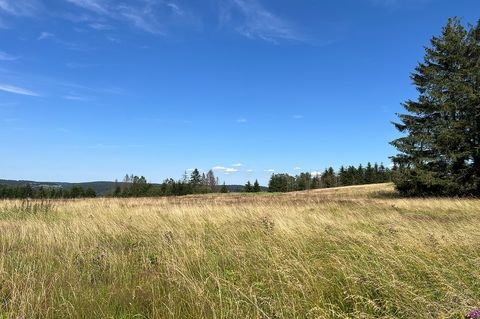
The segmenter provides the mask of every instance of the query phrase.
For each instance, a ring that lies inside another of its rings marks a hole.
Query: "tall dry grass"
[[[393,197],[391,185],[368,186],[277,195],[215,195],[151,199],[103,199],[60,201],[34,204],[15,201],[0,202],[0,318],[463,318],[468,310],[480,306],[480,201],[463,199],[400,199]]]

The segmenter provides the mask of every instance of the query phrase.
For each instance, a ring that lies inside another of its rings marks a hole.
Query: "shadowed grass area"
[[[392,185],[374,185],[275,195],[244,196],[232,194],[150,199],[102,199],[49,202],[34,209],[22,202],[8,201],[0,202],[0,318],[173,318],[463,318],[470,309],[480,306],[480,236],[478,232],[480,201],[469,199],[410,199],[394,198]]]

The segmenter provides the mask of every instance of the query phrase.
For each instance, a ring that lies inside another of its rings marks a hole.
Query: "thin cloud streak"
[[[4,78],[0,84],[5,89],[1,90],[6,92],[9,89],[9,93],[14,93],[33,96],[62,98],[63,99],[81,101],[91,101],[106,96],[115,96],[128,94],[127,92],[121,88],[112,86],[88,86],[78,83],[68,81],[70,80],[43,75],[18,72],[0,68],[0,72]],[[40,93],[12,85],[9,83],[14,83],[17,79],[22,79],[22,83],[31,86],[41,85],[42,91]]]
[[[374,5],[378,5],[388,7],[390,7],[398,5],[398,1],[396,0],[370,0],[370,2]]]
[[[101,32],[117,29],[117,23],[130,25],[132,27],[154,35],[167,35],[169,28],[181,25],[197,28],[207,16],[205,12],[192,11],[188,6],[181,5],[175,1],[157,0],[148,0],[121,2],[110,0],[63,0],[72,7],[76,7],[78,12],[68,12],[56,13],[55,16],[69,20],[75,23],[81,23],[87,28]],[[212,0],[218,3],[218,13],[220,28],[231,29],[245,37],[252,39],[258,39],[274,43],[282,41],[305,41],[305,37],[297,31],[291,23],[269,10],[258,0]],[[44,11],[40,0],[0,0],[0,13],[6,13],[13,16],[35,16]],[[52,34],[46,33],[39,36],[39,40],[54,38]],[[63,42],[73,48],[77,47],[64,41]]]
[[[39,97],[40,95],[34,92],[27,89],[21,88],[16,86],[5,84],[0,84],[0,91],[1,91],[14,94],[29,96]]]
[[[6,53],[7,52],[0,51],[0,61],[13,61],[18,60],[18,57],[14,56],[11,55]]]
[[[90,10],[98,14],[104,14],[109,15],[109,12],[105,6],[104,7],[103,1],[93,0],[67,0],[67,2],[74,4],[80,7],[85,9]]]
[[[32,16],[39,10],[40,4],[37,0],[0,0],[0,11],[6,13],[10,15],[19,16]]]
[[[160,35],[165,33],[163,26],[158,18],[158,7],[161,6],[177,13],[181,11],[181,9],[178,5],[172,6],[162,2],[142,1],[143,5],[122,4],[118,5],[108,1],[94,0],[66,0],[71,4],[95,14],[101,17],[120,22],[125,22],[136,28],[152,34]],[[94,29],[101,30],[107,30],[113,27],[104,23],[90,21],[88,26]]]
[[[54,34],[47,32],[41,32],[41,33],[37,38],[38,41],[46,40],[47,39],[54,38],[55,36]]]
[[[71,42],[65,41],[61,39],[54,34],[49,32],[44,31],[40,33],[41,34],[37,37],[37,41],[51,41],[60,45],[64,46],[66,49],[71,50],[80,51],[84,52],[93,50],[92,49],[92,48],[87,45],[80,44]]]
[[[96,22],[88,25],[89,27],[93,29],[102,31],[109,30],[113,29],[113,27],[109,25]]]
[[[297,41],[305,41],[304,37],[288,22],[262,6],[261,3],[255,0],[220,0],[220,23],[221,27],[231,27],[240,34],[248,38],[255,39],[259,39],[273,43],[277,43],[282,40]]]
[[[73,101],[87,101],[88,99],[84,97],[80,96],[72,95],[67,95],[62,97],[64,98],[62,99]]]
[[[397,9],[404,6],[422,6],[433,0],[369,0],[370,4],[374,6],[383,7],[391,10],[393,9]]]

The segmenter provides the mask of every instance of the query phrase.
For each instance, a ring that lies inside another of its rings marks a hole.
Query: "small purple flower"
[[[480,309],[478,309],[470,311],[468,315],[467,314],[466,319],[480,319]]]

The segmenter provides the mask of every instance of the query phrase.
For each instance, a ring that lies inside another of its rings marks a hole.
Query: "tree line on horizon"
[[[69,189],[65,189],[61,187],[45,186],[33,186],[29,184],[17,185],[13,186],[7,185],[0,185],[0,199],[65,199],[88,198],[95,198],[97,195],[94,189],[90,187],[86,188],[79,186],[75,186]]]
[[[337,173],[332,167],[325,170],[323,174],[302,173],[296,176],[291,176],[288,174],[273,174],[270,179],[268,187],[268,192],[281,192],[300,191],[312,189],[336,187],[341,186],[359,185],[391,182],[392,178],[392,169],[384,167],[383,163],[379,165],[376,162],[373,166],[370,162],[365,166],[360,164],[358,167],[352,166],[346,167],[342,166]],[[189,176],[186,172],[181,180],[167,179],[161,184],[149,184],[144,176],[136,176],[127,174],[121,182],[116,181],[115,186],[113,191],[106,196],[114,197],[150,197],[173,196],[183,196],[193,194],[224,193],[230,192],[225,184],[219,186],[219,180],[215,175],[212,169],[202,175],[198,169],[194,169]],[[262,188],[257,180],[252,184],[249,180],[243,188],[243,192],[248,193],[257,193],[262,192]]]
[[[384,167],[383,163],[379,165],[376,162],[373,166],[370,162],[366,166],[360,165],[358,167],[352,166],[344,167],[343,165],[337,172],[331,167],[326,169],[322,174],[314,174],[307,172],[294,176],[287,174],[273,174],[270,179],[268,187],[268,192],[284,192],[301,191],[313,189],[328,188],[344,186],[359,185],[392,182],[392,174],[396,167],[392,169]]]
[[[219,186],[219,180],[215,175],[212,169],[202,175],[198,169],[194,169],[189,176],[186,171],[180,181],[172,178],[165,179],[161,184],[153,184],[148,182],[144,176],[126,175],[121,182],[115,180],[115,185],[113,190],[106,196],[115,197],[150,197],[173,196],[181,196],[193,194],[222,193],[227,193],[229,188],[224,184]]]
[[[181,196],[193,194],[228,193],[229,189],[224,182],[221,186],[212,169],[202,175],[198,169],[194,169],[189,176],[186,171],[180,180],[170,178],[166,179],[160,184],[149,183],[144,176],[126,175],[121,181],[115,180],[113,189],[103,196],[110,197],[148,197]],[[337,173],[330,167],[322,174],[302,173],[294,177],[287,174],[272,174],[268,187],[268,192],[283,192],[307,190],[312,189],[386,182],[390,181],[392,172],[389,168],[385,168],[383,164],[373,164],[368,163],[365,167],[361,165],[357,167],[351,166],[344,168],[343,165]],[[98,196],[92,187],[85,188],[78,186],[67,189],[56,186],[36,186],[27,184],[18,186],[0,185],[0,199],[60,199],[93,198]],[[256,179],[253,185],[249,180],[243,188],[243,192],[250,193],[258,193],[264,190]]]

